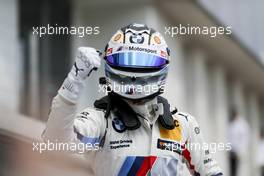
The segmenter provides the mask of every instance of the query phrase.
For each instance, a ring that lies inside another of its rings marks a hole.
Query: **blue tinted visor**
[[[169,62],[165,58],[154,55],[144,53],[134,52],[128,52],[124,53],[118,53],[110,55],[105,58],[107,62],[110,66],[124,67],[133,68],[163,68]]]

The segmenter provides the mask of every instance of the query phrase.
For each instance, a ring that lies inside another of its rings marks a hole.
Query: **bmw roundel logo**
[[[144,42],[144,37],[141,35],[136,34],[132,34],[130,37],[130,41],[131,43],[135,43],[140,44]]]
[[[123,122],[118,118],[114,118],[112,122],[112,125],[115,130],[116,131],[120,133],[124,132],[126,129],[126,128]]]

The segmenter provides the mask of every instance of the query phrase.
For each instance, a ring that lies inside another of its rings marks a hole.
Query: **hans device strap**
[[[128,130],[133,130],[138,129],[141,125],[136,113],[134,111],[128,104],[127,102],[123,100],[120,96],[112,92],[111,91],[108,95],[94,102],[94,107],[105,110],[105,118],[109,118],[108,117],[111,111],[120,117],[120,119],[124,124]],[[166,99],[158,95],[157,99],[158,103],[162,103],[164,111],[163,114],[158,117],[158,122],[165,128],[169,130],[170,130],[174,129],[175,125],[172,115],[177,111],[170,112],[170,105]]]
[[[164,98],[160,96],[158,96],[157,99],[158,103],[162,103],[163,104],[163,108],[164,110],[163,115],[160,115],[158,119],[160,124],[165,128],[169,130],[171,130],[175,128],[175,125],[174,120],[172,116],[172,112],[170,110],[170,105],[167,100],[167,99]]]

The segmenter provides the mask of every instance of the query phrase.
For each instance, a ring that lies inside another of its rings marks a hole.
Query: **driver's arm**
[[[46,128],[43,134],[43,138],[45,141],[62,142],[91,142],[93,143],[98,141],[102,134],[105,127],[105,120],[103,116],[103,112],[96,110],[92,108],[88,108],[76,115],[77,103],[79,97],[83,87],[84,81],[94,68],[98,68],[100,65],[100,58],[98,54],[94,48],[82,47],[78,49],[78,54],[75,61],[74,65],[71,70],[58,92],[58,95],[54,97],[52,103],[48,121],[47,120]]]
[[[183,151],[183,155],[186,161],[188,167],[192,175],[197,176],[218,176],[223,175],[220,168],[217,163],[212,157],[210,151],[210,149],[204,145],[205,141],[203,135],[197,122],[194,117],[188,115],[188,128],[189,126],[188,133],[188,139],[186,144],[187,148]],[[209,146],[211,145],[206,145]]]

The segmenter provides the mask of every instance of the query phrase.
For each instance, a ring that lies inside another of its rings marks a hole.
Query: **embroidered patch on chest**
[[[112,121],[112,125],[115,131],[119,133],[121,133],[125,131],[126,129],[126,127],[122,121],[118,118],[114,118]]]

